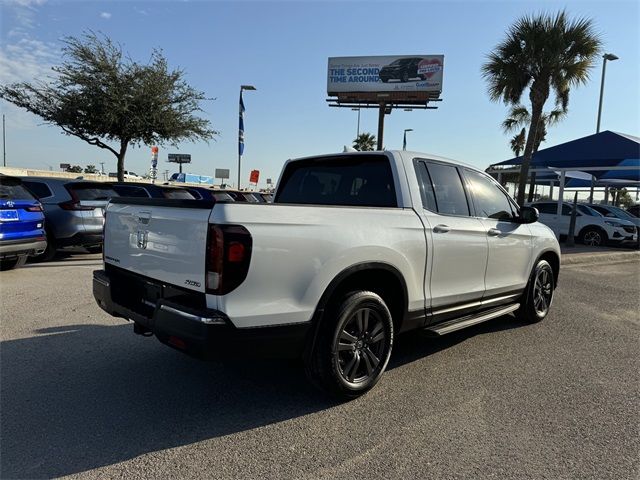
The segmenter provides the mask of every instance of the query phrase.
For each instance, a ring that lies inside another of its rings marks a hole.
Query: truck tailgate
[[[105,263],[173,285],[201,292],[205,291],[205,263],[208,221],[214,202],[197,200],[136,199],[117,198],[107,206],[104,237],[104,253]]]

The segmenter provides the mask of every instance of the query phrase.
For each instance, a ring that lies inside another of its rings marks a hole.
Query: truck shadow
[[[0,478],[41,478],[67,475],[121,462],[148,452],[159,451],[299,417],[336,406],[339,402],[329,399],[309,385],[298,362],[273,360],[214,363],[207,363],[192,359],[161,345],[155,340],[132,335],[131,324],[119,326],[80,325],[39,330],[33,337],[2,342],[0,349],[0,381],[3,388],[0,400],[1,450]],[[398,342],[390,368],[395,368],[456,344],[471,336],[515,325],[497,319],[493,322],[438,339],[428,339],[418,334]]]

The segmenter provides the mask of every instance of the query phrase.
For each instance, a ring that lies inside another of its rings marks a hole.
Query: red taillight
[[[31,206],[26,208],[26,211],[31,212],[42,212],[43,210],[42,206],[38,204],[38,205]]]
[[[227,261],[235,263],[240,262],[244,259],[245,249],[243,244],[239,242],[235,241],[229,243],[227,251]]]
[[[72,201],[63,202],[58,204],[63,210],[78,211],[89,211],[94,210],[95,207],[89,206],[82,206],[79,201],[75,201],[71,200]]]
[[[250,263],[252,244],[252,237],[245,227],[238,225],[210,225],[208,234],[206,260],[206,289],[208,293],[219,295],[227,294],[239,286],[246,278]]]

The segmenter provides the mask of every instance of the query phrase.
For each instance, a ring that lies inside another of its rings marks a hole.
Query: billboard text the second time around
[[[328,62],[327,91],[329,95],[347,92],[378,92],[411,91],[441,92],[442,88],[444,61],[444,55],[415,55],[411,56],[383,56],[361,57],[331,57]]]

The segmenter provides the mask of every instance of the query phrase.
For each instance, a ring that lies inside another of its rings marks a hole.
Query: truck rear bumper
[[[99,306],[110,315],[131,320],[144,330],[151,332],[163,343],[194,357],[207,360],[226,358],[253,358],[257,357],[296,358],[302,355],[311,326],[310,322],[302,324],[253,328],[236,328],[224,313],[209,309],[194,309],[167,299],[159,298],[154,301],[144,298],[140,298],[140,303],[146,306],[146,314],[128,308],[114,301],[112,293],[112,282],[120,279],[112,279],[109,274],[103,270],[95,270],[93,274],[93,294]]]

